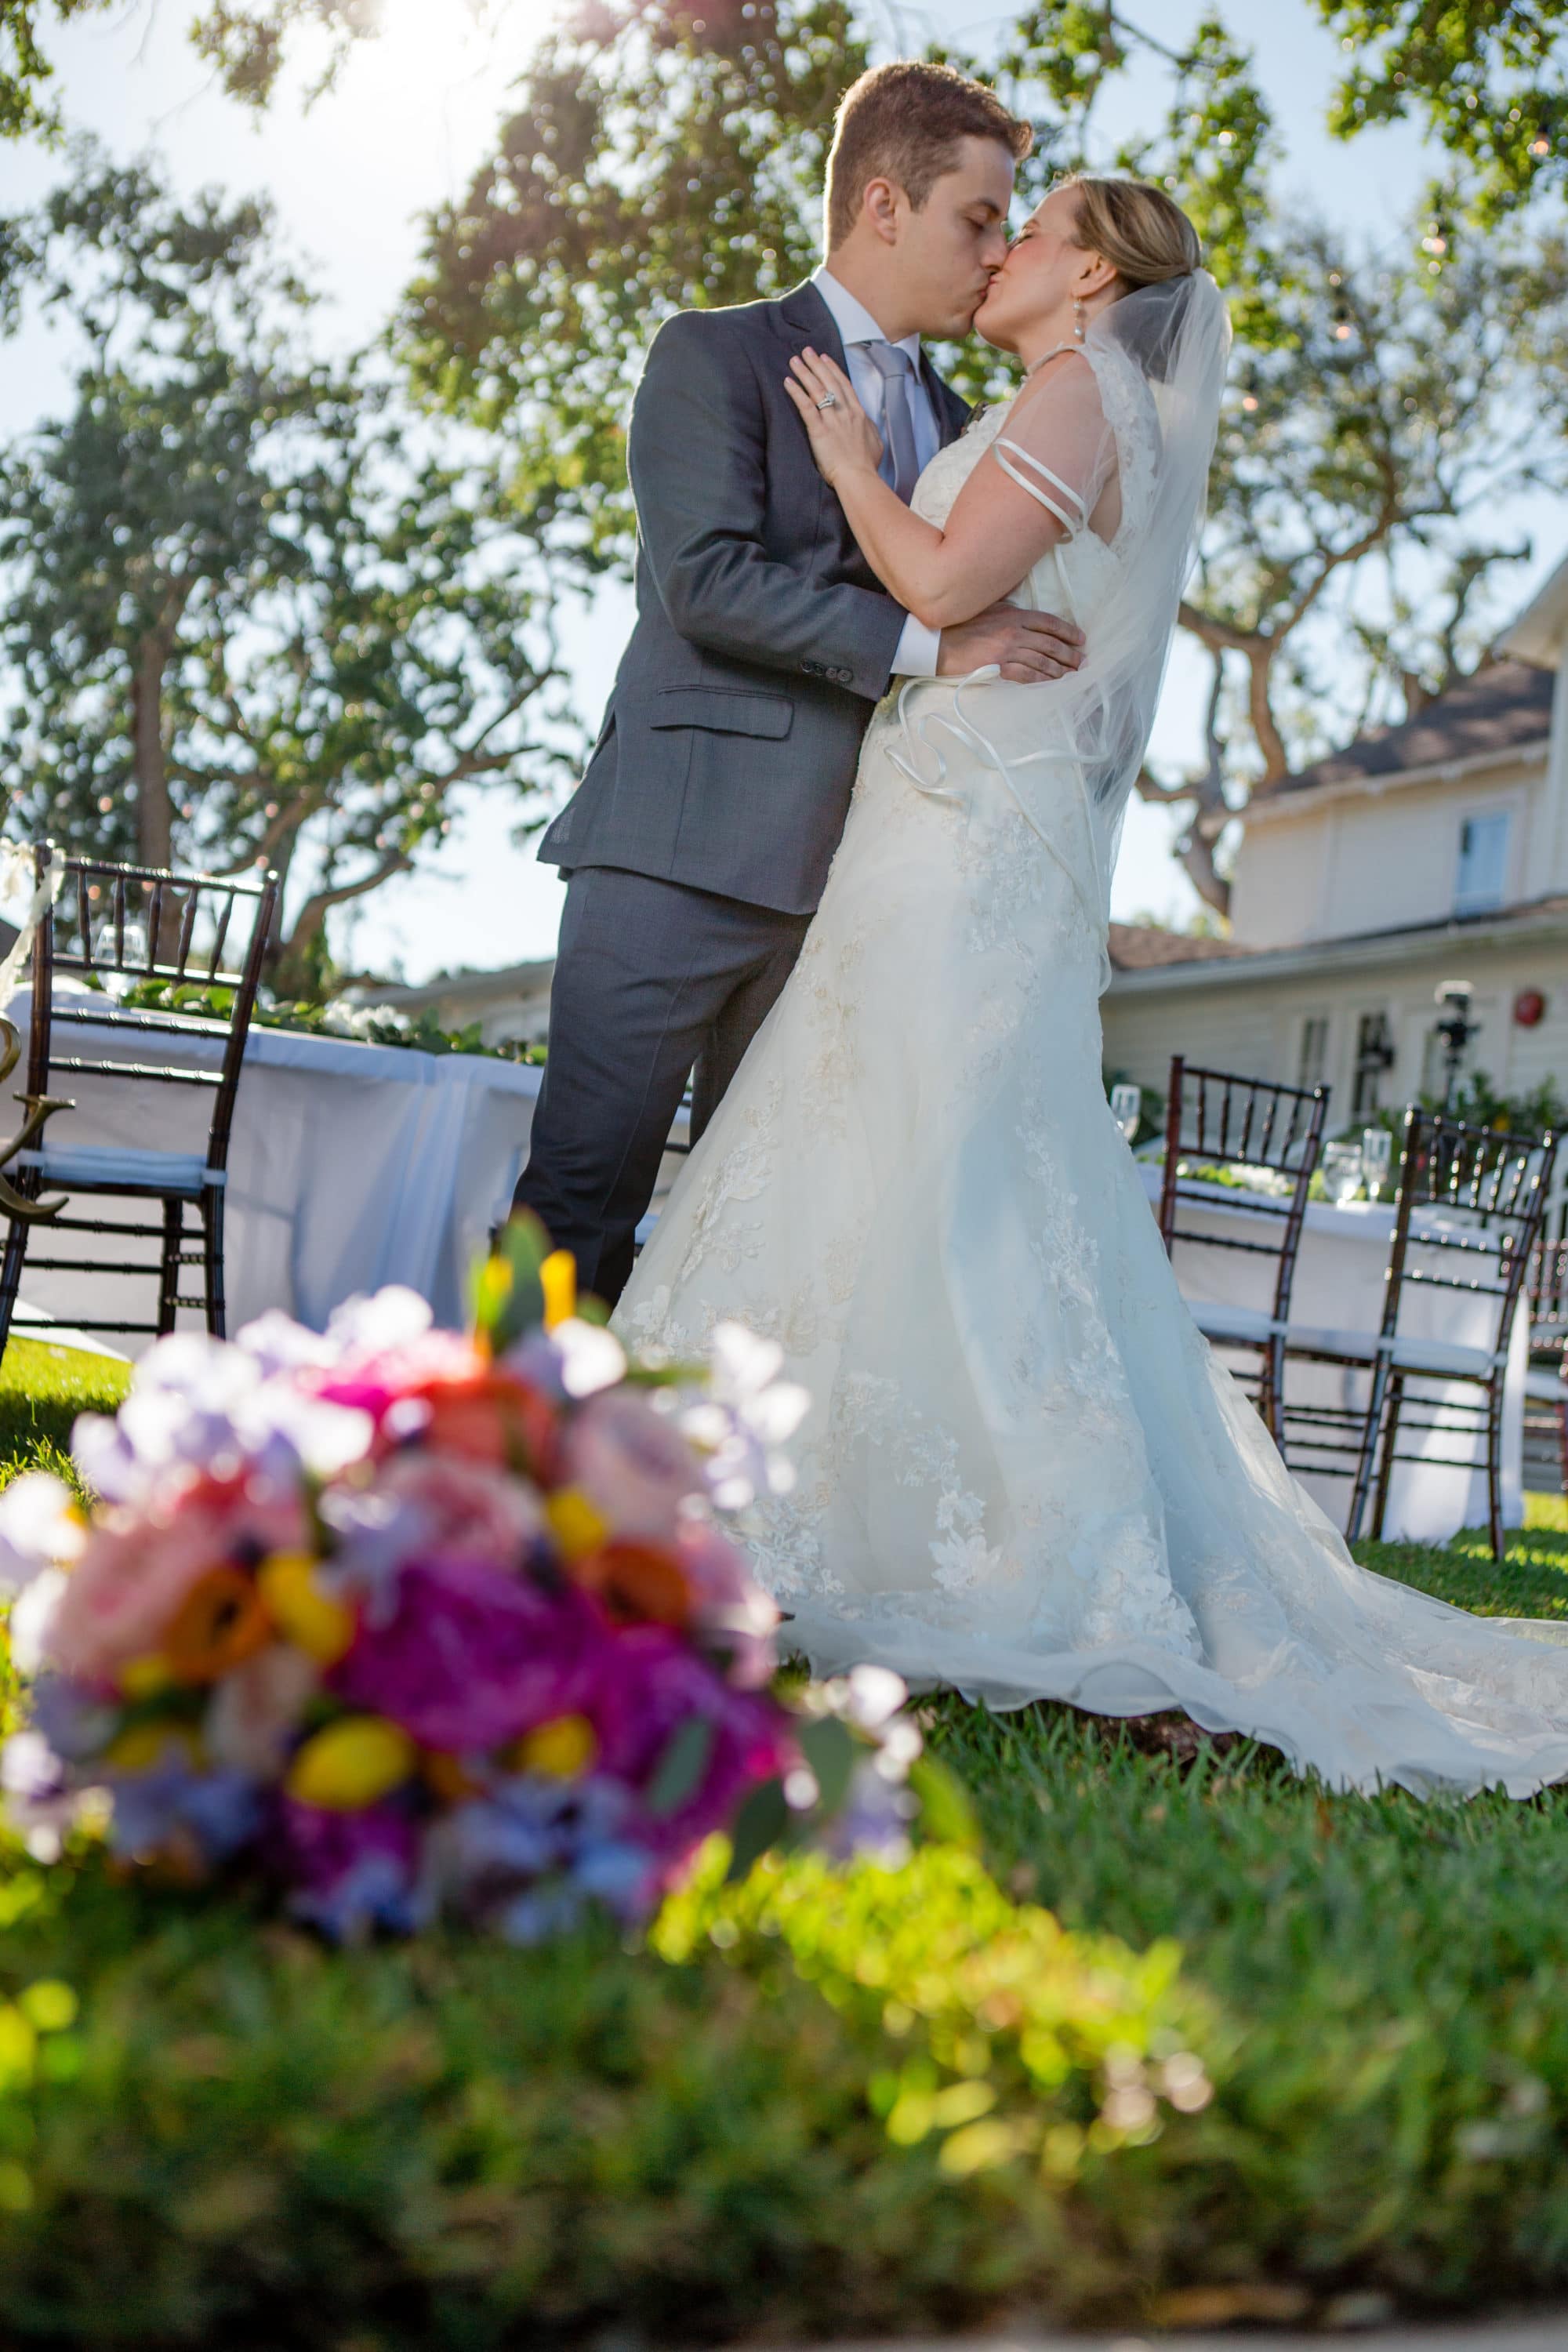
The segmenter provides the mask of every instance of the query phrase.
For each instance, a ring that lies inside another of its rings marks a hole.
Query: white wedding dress
[[[1556,1625],[1479,1620],[1357,1567],[1192,1323],[1100,1079],[1105,849],[1081,760],[1050,730],[1051,688],[931,683],[889,697],[868,730],[843,842],[796,969],[676,1186],[615,1319],[634,1345],[694,1355],[723,1318],[774,1339],[814,1402],[797,1443],[798,1485],[757,1508],[749,1529],[757,1572],[791,1618],[786,1635],[821,1674],[870,1659],[1005,1708],[1049,1698],[1114,1716],[1179,1706],[1204,1727],[1252,1733],[1336,1787],[1468,1792],[1496,1782],[1520,1796],[1568,1774],[1568,1650]],[[1078,619],[1093,646],[1139,558],[1139,415],[1131,393],[1118,424],[1124,520],[1110,541],[1080,529],[1038,564],[1019,595]],[[1010,413],[998,408],[933,460],[918,485],[916,509],[940,523]]]

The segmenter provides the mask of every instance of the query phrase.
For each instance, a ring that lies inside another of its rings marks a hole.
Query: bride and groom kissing
[[[519,1193],[640,1349],[685,1357],[730,1320],[770,1339],[810,1399],[793,1489],[759,1503],[745,1531],[757,1566],[816,1672],[872,1660],[1005,1707],[1053,1698],[1115,1716],[1178,1706],[1204,1727],[1247,1731],[1338,1787],[1527,1792],[1568,1774],[1568,1655],[1553,1625],[1480,1621],[1358,1569],[1191,1321],[1100,1076],[1110,877],[1201,527],[1229,349],[1228,318],[1190,222],[1163,187],[1085,176],[1058,184],[1007,243],[1015,171],[1031,134],[992,91],[942,66],[900,62],[864,75],[842,100],[826,172],[826,263],[784,299],[675,316],[655,336],[632,411],[627,459],[638,519],[637,618],[585,777],[541,848],[568,877],[544,1079]],[[1022,365],[1014,396],[972,420],[921,345],[975,331]],[[635,1239],[689,1077],[693,1153],[634,1270]]]

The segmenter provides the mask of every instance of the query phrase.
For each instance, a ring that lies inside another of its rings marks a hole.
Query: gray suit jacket
[[[879,587],[851,535],[837,499],[817,472],[802,424],[783,389],[790,357],[809,344],[845,359],[827,306],[809,281],[781,299],[676,315],[656,334],[632,411],[627,459],[638,520],[637,618],[582,784],[542,840],[540,856],[567,871],[597,865],[643,873],[797,915],[815,908],[844,825],[862,737],[874,705],[886,690],[905,614]],[[960,432],[969,411],[927,364],[927,381],[943,445]]]

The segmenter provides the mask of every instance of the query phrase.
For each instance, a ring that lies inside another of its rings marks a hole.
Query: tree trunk
[[[170,649],[168,635],[160,630],[142,637],[137,647],[132,686],[132,754],[137,796],[137,848],[141,864],[165,868],[172,864],[172,814],[163,730],[162,688]]]

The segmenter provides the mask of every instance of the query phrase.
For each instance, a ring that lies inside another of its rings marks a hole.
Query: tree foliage
[[[293,917],[277,977],[298,991],[321,971],[328,911],[405,871],[448,826],[454,793],[480,781],[529,792],[552,773],[557,729],[545,573],[493,486],[492,469],[453,431],[412,420],[386,382],[363,360],[329,368],[311,357],[303,331],[309,293],[278,259],[265,208],[206,198],[182,207],[145,167],[117,168],[88,152],[67,186],[35,215],[5,225],[5,283],[13,312],[27,296],[68,313],[84,348],[70,409],[26,436],[0,465],[0,647],[11,685],[0,719],[0,762],[16,825],[151,864],[280,870]]]
[[[1455,181],[1476,216],[1489,223],[1544,193],[1561,193],[1568,181],[1568,0],[1312,0],[1318,15],[1340,36],[1347,67],[1330,106],[1330,127],[1342,137],[1413,116],[1451,158]]]

